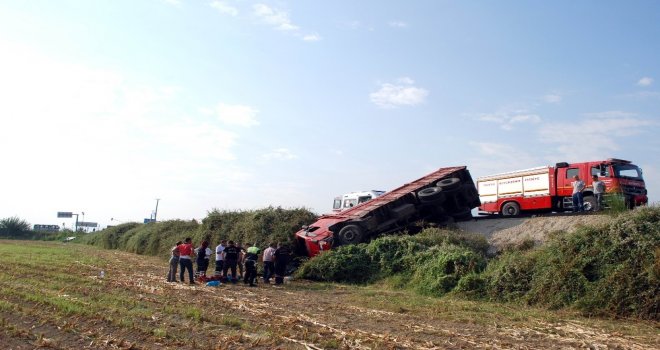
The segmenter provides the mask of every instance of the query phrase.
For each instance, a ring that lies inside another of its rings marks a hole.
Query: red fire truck
[[[401,230],[420,220],[431,221],[441,224],[457,221],[472,219],[471,209],[480,205],[477,191],[469,172],[465,166],[442,168],[434,172],[386,193],[337,213],[322,215],[315,223],[304,227],[295,234],[300,253],[312,257],[323,251],[342,244],[355,244],[363,242],[375,235]]]
[[[476,180],[481,202],[480,211],[491,214],[499,213],[505,216],[512,216],[517,215],[524,211],[564,211],[572,209],[572,183],[575,175],[585,182],[584,199],[584,210],[592,211],[596,203],[593,195],[592,176],[596,175],[605,184],[607,194],[617,193],[623,195],[626,204],[629,208],[647,204],[648,200],[641,169],[629,161],[611,158],[606,160],[575,163],[558,163],[554,166],[546,166],[481,177]]]

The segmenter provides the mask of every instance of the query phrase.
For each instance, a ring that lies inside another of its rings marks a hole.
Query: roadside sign
[[[84,222],[78,222],[78,227],[89,227],[94,228],[98,227],[98,223],[94,222],[86,222],[82,221]]]
[[[150,223],[152,222],[156,222],[155,219],[149,218],[145,218],[144,220],[144,224]]]
[[[58,218],[72,218],[73,214],[72,212],[58,212],[57,215]]]

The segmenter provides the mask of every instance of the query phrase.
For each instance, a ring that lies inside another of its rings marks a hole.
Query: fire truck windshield
[[[630,164],[613,164],[614,172],[614,176],[617,177],[632,179],[639,180],[643,180],[642,175],[641,169],[634,165]]]

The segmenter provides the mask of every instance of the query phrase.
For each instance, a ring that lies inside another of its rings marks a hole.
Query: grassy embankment
[[[367,244],[343,247],[326,253],[310,261],[298,271],[298,276],[316,280],[355,283],[379,283],[396,288],[411,289],[423,295],[442,296],[448,294],[468,299],[519,303],[546,307],[551,309],[574,308],[588,315],[637,318],[658,320],[660,316],[660,207],[648,207],[620,214],[611,224],[600,227],[583,227],[572,233],[556,233],[545,246],[534,248],[530,244],[508,251],[494,258],[486,258],[486,241],[479,236],[429,229],[416,236],[393,236],[376,239]]]

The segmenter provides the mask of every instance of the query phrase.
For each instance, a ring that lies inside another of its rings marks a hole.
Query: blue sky
[[[111,225],[110,218],[140,221],[151,213],[160,197],[159,219],[200,219],[211,209],[253,209],[267,206],[306,207],[318,213],[330,211],[333,196],[346,192],[371,189],[389,190],[443,166],[467,165],[474,177],[565,161],[586,161],[614,157],[632,160],[643,168],[652,203],[660,193],[660,87],[660,2],[562,1],[549,2],[487,1],[198,1],[172,0],[110,1],[0,1],[0,82],[1,154],[6,167],[0,175],[0,217],[19,216],[34,224],[72,224],[56,217],[56,211],[86,212],[85,220]]]

